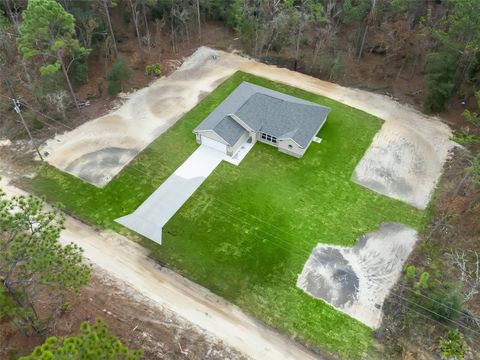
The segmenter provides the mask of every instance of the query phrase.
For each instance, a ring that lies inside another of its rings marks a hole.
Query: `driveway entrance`
[[[160,244],[162,240],[162,228],[166,224],[218,165],[227,155],[208,146],[201,145],[153,194],[132,213],[123,217],[116,219],[115,221]]]

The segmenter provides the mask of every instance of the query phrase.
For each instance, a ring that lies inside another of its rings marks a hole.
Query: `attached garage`
[[[201,136],[201,144],[204,145],[208,146],[217,150],[223,153],[227,154],[227,145],[224,144],[220,142],[209,138],[205,136]]]
[[[258,140],[276,147],[282,152],[300,158],[305,152],[326,121],[330,108],[276,91],[246,82],[243,82],[193,130],[197,143],[206,145],[234,157],[238,149],[247,141],[254,142]]]

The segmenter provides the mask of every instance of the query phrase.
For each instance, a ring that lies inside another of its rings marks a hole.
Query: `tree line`
[[[155,39],[159,32],[167,32],[173,52],[177,50],[178,44],[200,38],[205,23],[212,20],[224,22],[225,26],[235,32],[242,50],[259,59],[277,56],[291,60],[292,68],[333,80],[344,70],[345,55],[361,61],[367,52],[383,56],[385,64],[399,63],[398,76],[407,68],[423,71],[427,90],[424,107],[429,112],[443,111],[455,94],[465,101],[479,90],[480,56],[480,23],[475,19],[480,9],[480,3],[475,0],[449,0],[427,1],[405,0],[92,0],[88,1],[68,0],[3,0],[0,6],[0,70],[11,91],[12,84],[19,82],[44,109],[48,105],[64,116],[67,105],[72,104],[80,110],[75,94],[75,87],[88,81],[88,57],[93,56],[104,57],[106,66],[111,66],[119,57],[117,33],[112,22],[112,12],[120,13],[125,24],[133,26],[139,50],[155,47]],[[117,64],[120,70],[111,74],[110,94],[118,93],[129,76],[118,78],[117,74],[128,73],[124,64]],[[13,73],[19,73],[18,79],[12,79]]]

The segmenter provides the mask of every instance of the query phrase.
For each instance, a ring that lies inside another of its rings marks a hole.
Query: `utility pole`
[[[35,142],[27,125],[22,115],[20,107],[20,102],[16,99],[12,99],[13,105],[14,105],[14,109],[19,116],[24,127],[37,153],[38,154],[41,161],[45,161],[44,160]]]
[[[12,97],[11,99],[13,103],[14,109],[19,116],[21,120],[21,122],[25,129],[41,161],[45,161],[44,160],[37,146],[25,121],[21,112],[20,105],[20,101],[16,99],[16,93],[14,88],[10,80],[10,76],[7,70],[0,61],[0,72],[2,75],[2,77],[10,92]]]

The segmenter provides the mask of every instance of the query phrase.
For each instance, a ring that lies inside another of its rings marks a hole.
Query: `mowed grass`
[[[62,203],[68,211],[84,220],[103,228],[112,228],[140,242],[151,250],[156,259],[236,304],[263,321],[306,343],[349,359],[366,357],[372,342],[372,331],[366,326],[296,288],[296,280],[313,248],[318,242],[352,247],[360,235],[375,230],[384,221],[396,221],[417,228],[423,226],[425,214],[403,203],[374,193],[352,182],[352,172],[383,123],[380,119],[327,98],[244,73],[238,72],[228,79],[143,152],[104,189],[99,189],[49,166],[44,166],[37,177],[29,181],[27,186],[52,201]],[[238,167],[223,162],[164,228],[161,247],[114,223],[113,219],[134,211],[197,147],[192,131],[241,81],[247,81],[331,107],[332,111],[318,136],[324,140],[319,144],[313,142],[302,160],[290,157],[265,144],[257,143]]]

